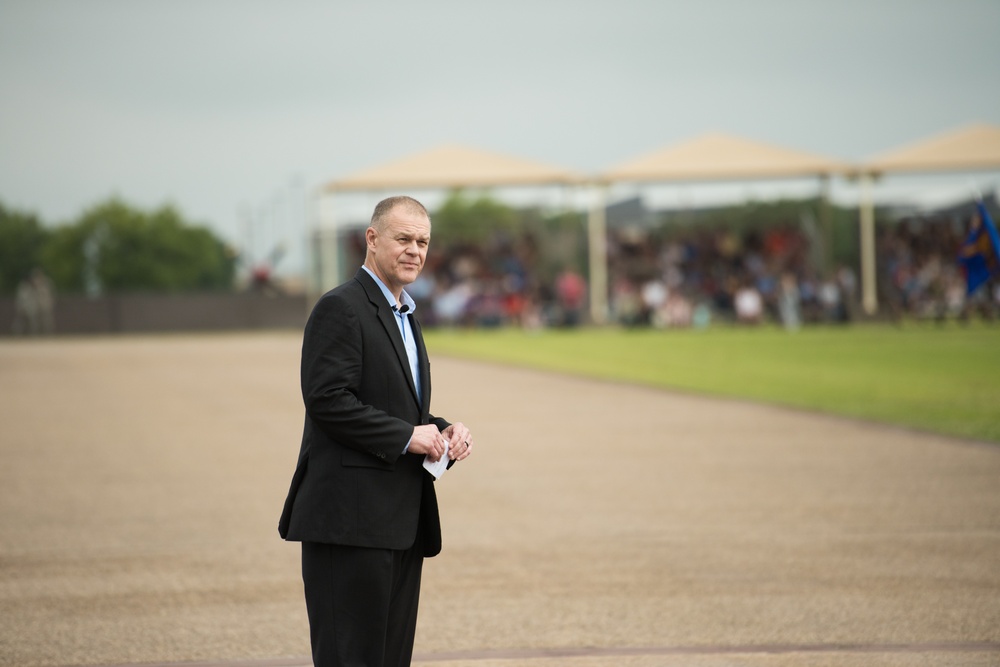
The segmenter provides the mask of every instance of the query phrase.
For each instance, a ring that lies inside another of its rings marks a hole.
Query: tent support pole
[[[831,187],[829,174],[820,174],[818,205],[818,211],[823,244],[822,269],[824,274],[830,273],[834,268],[834,263],[833,233],[830,207]]]
[[[872,316],[877,312],[876,269],[874,206],[872,190],[873,186],[873,174],[865,172],[860,175],[860,212],[859,210],[862,296],[862,307],[867,315]]]
[[[607,184],[599,183],[593,187],[593,196],[588,218],[589,281],[591,321],[598,326],[606,323],[607,315],[607,297],[608,289],[606,223],[606,210]]]

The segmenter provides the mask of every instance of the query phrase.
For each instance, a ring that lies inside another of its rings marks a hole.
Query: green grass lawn
[[[968,326],[908,324],[900,328],[880,325],[806,328],[792,334],[773,327],[751,329],[719,327],[703,331],[676,331],[599,329],[553,330],[530,333],[515,329],[493,330],[437,330],[424,333],[430,353],[505,363],[580,375],[718,395],[744,398],[915,427],[943,433],[1000,442],[1000,326],[977,324]]]

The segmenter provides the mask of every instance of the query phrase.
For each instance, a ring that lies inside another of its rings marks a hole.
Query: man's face
[[[418,212],[411,212],[406,207],[397,206],[389,214],[385,228],[381,233],[370,227],[366,233],[368,251],[373,260],[373,269],[386,286],[394,293],[416,280],[423,267],[430,239],[430,222],[426,216]]]

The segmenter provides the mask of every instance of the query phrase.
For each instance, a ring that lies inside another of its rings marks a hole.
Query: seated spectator
[[[744,284],[737,289],[734,298],[734,306],[739,323],[755,325],[761,323],[763,316],[763,301],[760,293],[752,284]]]
[[[583,310],[585,304],[586,290],[586,284],[583,278],[577,271],[567,268],[558,277],[556,283],[556,292],[563,319],[562,325],[572,327],[577,326],[582,322]]]
[[[676,290],[672,290],[667,298],[662,311],[662,318],[665,326],[673,328],[686,328],[692,326],[693,316],[693,310],[691,302],[681,293]]]

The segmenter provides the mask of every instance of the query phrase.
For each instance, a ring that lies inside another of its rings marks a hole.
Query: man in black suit
[[[425,207],[410,197],[392,197],[377,204],[366,234],[367,252],[364,265],[352,279],[325,294],[315,306],[305,328],[301,367],[301,382],[306,411],[304,431],[298,462],[278,526],[283,539],[302,542],[302,568],[314,663],[318,667],[349,665],[384,667],[409,665],[415,632],[422,562],[441,550],[441,527],[432,475],[423,468],[424,460],[452,459],[449,463],[469,457],[473,440],[467,427],[430,415],[431,378],[428,359],[412,300],[404,290],[421,272],[430,240],[431,222]]]

